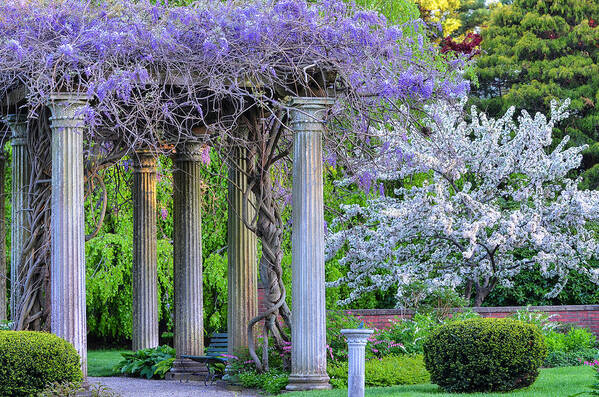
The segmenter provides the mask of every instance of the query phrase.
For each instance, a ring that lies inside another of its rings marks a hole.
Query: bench
[[[181,355],[181,358],[189,359],[190,360],[201,363],[206,364],[208,368],[208,372],[206,377],[204,380],[205,385],[207,385],[208,381],[213,382],[217,376],[222,377],[224,371],[219,371],[214,364],[222,364],[226,365],[228,360],[228,333],[215,333],[210,338],[210,343],[205,351],[205,355],[201,356],[187,355]]]

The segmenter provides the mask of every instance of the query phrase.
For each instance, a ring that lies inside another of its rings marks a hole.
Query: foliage
[[[536,306],[559,305],[577,305],[594,304],[599,301],[599,290],[593,283],[589,283],[587,276],[571,271],[568,277],[569,280],[562,291],[555,297],[547,297],[546,294],[553,289],[553,280],[544,278],[540,275],[538,271],[532,270],[525,270],[515,277],[512,286],[506,287],[499,285],[490,294],[484,302],[483,306],[522,306],[531,305]],[[599,262],[595,260],[588,263],[594,267],[599,267]]]
[[[375,339],[381,341],[391,341],[396,344],[400,344],[403,351],[409,354],[422,354],[424,342],[431,332],[440,326],[446,324],[473,318],[478,318],[478,314],[468,310],[455,312],[445,316],[434,312],[428,313],[415,313],[412,319],[403,319],[393,322],[390,327],[376,331]]]
[[[408,356],[410,355],[388,355],[378,359],[370,359],[365,362],[365,384],[370,387],[383,386],[408,385],[426,383],[431,379],[424,366],[423,357],[420,355]],[[327,371],[332,385],[337,388],[346,388],[348,379],[348,362],[328,364]]]
[[[171,368],[175,358],[175,349],[166,345],[153,348],[148,348],[139,350],[135,352],[130,352],[122,353],[123,360],[117,364],[114,369],[117,373],[128,374],[138,377],[146,377],[147,379],[156,378],[162,379]]]
[[[529,386],[537,379],[538,371],[547,352],[541,334],[535,326],[510,319],[490,319],[472,319],[443,325],[432,332],[424,343],[424,359],[426,368],[431,374],[431,380],[445,390],[453,392],[494,391],[509,391]]]
[[[588,350],[594,348],[596,344],[596,338],[590,330],[583,328],[572,328],[566,333],[561,333],[553,331],[548,332],[545,336],[545,343],[549,352],[561,352],[570,353],[582,350]]]
[[[571,396],[590,386],[593,380],[588,371],[581,371],[580,367],[563,368],[541,369],[539,378],[531,387],[508,393],[503,392],[489,393],[450,393],[441,391],[438,386],[431,384],[408,385],[389,387],[369,387],[366,392],[369,397],[484,397],[556,397]],[[334,389],[329,391],[295,392],[289,396],[298,397],[344,397],[348,395],[347,389]]]
[[[327,347],[331,361],[346,361],[348,356],[347,343],[344,336],[339,332],[343,329],[351,329],[358,328],[361,322],[360,320],[353,316],[350,311],[347,315],[346,313],[339,311],[329,311],[327,314],[326,334],[327,338]]]
[[[122,343],[131,338],[132,326],[132,229],[126,234],[104,234],[86,243],[87,283],[87,314],[90,337],[113,343]],[[172,245],[169,240],[162,239],[157,241],[158,276],[158,295],[159,319],[162,326],[168,329],[172,328],[171,310],[173,303],[173,282]]]
[[[100,341],[105,344],[122,344],[131,337],[132,317],[131,282],[133,217],[130,186],[132,182],[131,160],[125,159],[120,164],[105,171],[104,177],[108,194],[108,212],[99,235],[86,244],[87,288],[87,312],[89,336],[91,340]],[[211,232],[202,235],[204,285],[203,286],[205,335],[226,328],[227,265],[226,256],[219,253],[226,247],[227,214],[226,179],[219,178],[218,171],[222,166],[222,162],[212,150],[209,163],[201,167],[202,179],[206,184],[202,206],[202,230]],[[158,239],[157,243],[159,318],[161,330],[173,330],[173,256],[172,235],[173,225],[172,162],[168,157],[160,157],[158,162],[157,183]]]
[[[55,382],[50,385],[41,392],[39,393],[37,397],[73,397],[80,396],[82,391],[80,384],[76,383],[67,383],[69,382],[61,383]],[[103,385],[94,384],[89,387],[90,397],[120,397],[120,394]]]
[[[510,317],[516,320],[521,321],[525,323],[535,325],[543,335],[547,335],[553,332],[560,325],[557,321],[552,321],[554,315],[549,315],[543,312],[539,311],[531,310],[530,307],[526,307],[515,312]]]
[[[461,0],[415,0],[419,7],[421,16],[426,23],[433,24],[437,24],[439,29],[439,36],[444,37],[449,36],[461,26],[461,23],[459,15]]]
[[[354,300],[364,292],[398,286],[397,302],[403,301],[405,289],[417,282],[425,284],[429,292],[441,287],[462,288],[466,298],[474,297],[474,304],[478,307],[497,284],[511,285],[515,276],[525,269],[536,269],[543,277],[553,280],[553,289],[546,295],[555,297],[563,288],[571,272],[581,273],[595,283],[599,283],[599,270],[589,265],[599,251],[599,241],[591,223],[599,220],[599,192],[578,190],[576,181],[568,177],[569,172],[580,164],[582,147],[565,148],[567,137],[552,152],[544,152],[550,146],[553,126],[567,117],[567,102],[558,106],[554,101],[550,121],[541,114],[531,117],[525,110],[515,123],[513,107],[498,121],[472,109],[470,123],[464,120],[461,108],[443,102],[428,109],[432,119],[426,134],[416,131],[379,132],[381,139],[388,139],[387,151],[382,150],[371,166],[381,179],[398,181],[399,186],[392,195],[369,200],[366,206],[344,206],[345,213],[337,219],[327,239],[328,259],[343,250],[344,255],[340,262],[351,267],[351,271],[330,285],[346,284],[352,291],[344,303]],[[419,174],[424,176],[421,184],[402,185],[402,181]]]
[[[596,360],[592,361],[585,362],[585,365],[587,365],[593,369],[595,373],[594,375],[595,377],[595,383],[590,387],[591,391],[589,393],[590,395],[595,396],[599,396],[599,359],[594,359]]]
[[[560,351],[550,351],[544,361],[543,366],[547,368],[573,366],[580,366],[586,361],[591,361],[599,358],[599,349],[583,349],[570,352]]]
[[[599,29],[595,21],[599,21],[599,3],[592,0],[573,1],[569,0],[514,0],[512,4],[494,8],[487,28],[482,31],[482,55],[476,60],[479,87],[472,92],[472,101],[482,109],[486,109],[491,116],[497,117],[512,106],[532,112],[548,112],[552,100],[572,98],[573,118],[558,129],[558,138],[568,134],[576,145],[591,144],[599,140],[599,95],[599,64]],[[596,188],[599,181],[598,162],[586,155],[583,165],[586,170],[585,179],[589,188]]]
[[[289,373],[276,369],[272,369],[268,371],[260,373],[253,371],[243,372],[239,374],[239,380],[244,387],[263,390],[271,394],[277,394],[284,389],[288,382]]]
[[[0,395],[7,396],[28,396],[37,394],[54,382],[71,382],[80,383],[82,379],[79,356],[71,344],[53,334],[28,331],[0,331]]]

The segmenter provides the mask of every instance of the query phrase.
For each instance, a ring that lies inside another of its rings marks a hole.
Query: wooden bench
[[[222,377],[223,373],[215,368],[214,364],[226,364],[229,359],[227,356],[228,352],[228,333],[215,333],[210,338],[210,343],[205,351],[205,355],[201,356],[187,355],[181,355],[181,358],[189,359],[197,362],[206,364],[208,368],[208,373],[204,381],[205,385],[207,385],[208,381],[213,382],[218,376]]]

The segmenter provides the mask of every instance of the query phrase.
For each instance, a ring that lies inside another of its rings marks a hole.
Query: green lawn
[[[376,396],[424,397],[428,396],[441,397],[513,397],[566,397],[576,393],[584,391],[595,381],[592,370],[586,367],[565,367],[563,368],[542,369],[539,377],[533,385],[526,389],[509,393],[483,393],[463,394],[445,393],[438,389],[437,385],[427,384],[408,386],[400,386],[384,388],[367,388],[366,393],[367,397]],[[286,396],[301,397],[347,397],[347,389],[337,389],[328,391],[297,392],[286,394]]]
[[[119,374],[114,373],[112,369],[116,364],[122,360],[121,353],[128,352],[128,350],[92,350],[88,352],[88,375],[93,377],[110,376],[115,376]]]

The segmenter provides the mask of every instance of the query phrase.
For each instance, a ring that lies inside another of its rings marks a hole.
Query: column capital
[[[290,125],[292,130],[296,133],[310,133],[314,132],[321,133],[322,129],[323,114],[325,110],[334,104],[334,99],[327,97],[295,97],[290,100],[291,112],[291,120]]]
[[[147,148],[136,150],[132,155],[133,165],[133,169],[135,173],[151,173],[156,172],[157,153],[154,150]]]
[[[175,152],[172,159],[176,162],[187,161],[192,161],[197,162],[201,161],[201,150],[203,145],[199,142],[189,141],[176,145]]]
[[[47,104],[51,108],[52,115],[50,118],[51,124],[51,128],[80,128],[84,126],[81,122],[84,118],[84,116],[81,112],[82,108],[88,105],[89,99],[88,95],[76,92],[65,92],[63,93],[52,93]]]
[[[369,337],[373,334],[374,330],[368,329],[343,329],[339,332],[346,337],[349,345],[366,345]]]
[[[22,113],[17,114],[10,114],[5,117],[5,123],[10,127],[11,133],[11,145],[13,146],[26,144],[27,130],[27,116]]]

